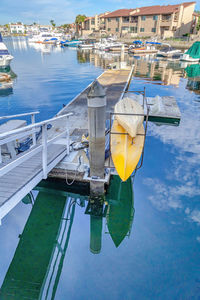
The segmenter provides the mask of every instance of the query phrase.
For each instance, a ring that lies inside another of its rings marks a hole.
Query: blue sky
[[[92,16],[96,13],[101,13],[107,11],[111,11],[122,8],[131,8],[152,5],[159,5],[176,4],[182,1],[168,0],[153,0],[155,1],[149,0],[140,1],[138,0],[134,1],[128,0],[127,1],[121,0],[103,0],[99,1],[91,0],[36,0],[20,0],[16,1],[10,0],[1,0],[0,19],[0,24],[5,24],[11,22],[15,22],[20,21],[26,24],[30,24],[34,22],[38,22],[41,24],[49,24],[50,19],[54,19],[57,25],[73,22],[77,14],[84,14],[88,16]],[[200,5],[199,0],[197,2],[196,9],[200,10]]]

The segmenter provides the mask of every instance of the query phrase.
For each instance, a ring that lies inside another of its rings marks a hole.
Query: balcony
[[[163,20],[162,18],[160,26],[161,24],[162,27],[167,26],[167,27],[171,25],[171,21],[173,21],[171,19],[167,20]]]

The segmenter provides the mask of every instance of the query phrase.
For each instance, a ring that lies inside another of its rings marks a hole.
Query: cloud
[[[191,221],[192,220],[194,222],[196,222],[199,226],[200,224],[200,210],[195,209],[194,212],[193,210],[189,217]]]

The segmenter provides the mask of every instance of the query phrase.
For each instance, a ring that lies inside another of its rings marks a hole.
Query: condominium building
[[[105,30],[105,16],[111,12],[107,12],[102,14],[101,14],[93,16],[94,17],[87,17],[81,25],[82,32],[83,36],[85,34],[90,34],[95,31]]]
[[[196,2],[186,2],[181,4],[173,5],[161,6],[157,5],[132,9],[120,9],[110,13],[105,16],[105,26],[107,33],[122,36],[130,32],[134,36],[158,36],[165,37],[181,36],[185,34],[190,33],[193,20],[193,15]]]

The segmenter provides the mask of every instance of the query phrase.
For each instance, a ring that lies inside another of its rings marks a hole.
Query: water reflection
[[[76,205],[82,206],[84,214],[85,203],[88,199],[84,192],[79,191],[84,195],[72,193],[73,187],[68,190],[64,187],[56,190],[52,189],[55,183],[48,184],[46,181],[39,185],[39,192],[34,202],[32,210],[24,228],[23,233],[19,235],[20,240],[1,287],[0,294],[1,299],[8,299],[10,295],[15,299],[23,299],[26,297],[29,299],[42,299],[55,298],[57,288],[62,271],[64,259],[67,251],[74,219]],[[94,254],[100,253],[102,245],[103,222],[107,219],[107,226],[112,239],[117,248],[126,236],[130,235],[134,215],[132,183],[131,179],[122,183],[118,176],[113,176],[109,188],[107,192],[105,206],[109,209],[104,209],[100,215],[100,208],[105,205],[97,205],[90,212],[90,251]],[[88,217],[88,208],[87,211],[85,217]]]
[[[107,225],[109,233],[116,247],[120,245],[126,236],[130,236],[134,215],[134,206],[133,187],[131,177],[126,182],[122,182],[118,176],[114,176],[111,181],[111,184],[108,191],[106,198],[108,202],[108,210],[106,218],[107,220]]]
[[[4,74],[7,75],[7,79],[5,81],[3,78],[1,82],[0,80],[0,97],[6,97],[12,94],[13,94],[13,81],[17,76],[13,71],[9,65],[8,67],[1,69],[0,67],[0,77],[1,79],[1,74],[4,75]]]
[[[170,85],[179,86],[180,80],[184,73],[184,69],[179,62],[176,62],[164,60],[158,60],[155,55],[147,55],[138,57],[134,56],[131,56],[126,53],[123,56],[119,53],[112,53],[100,51],[87,50],[77,50],[77,59],[79,63],[89,63],[93,64],[97,67],[101,67],[105,69],[112,68],[134,66],[133,75],[136,77],[144,78],[149,81],[154,81],[161,85]],[[122,62],[124,63],[122,66]]]
[[[200,93],[200,64],[191,64],[193,65],[188,65],[185,70],[186,74],[188,78],[187,86],[186,87],[190,90],[192,90],[198,93]]]
[[[75,201],[71,198],[67,198],[61,195],[57,195],[55,200],[55,194],[49,193],[44,191],[39,193],[34,204],[33,208],[24,228],[23,233],[19,236],[20,240],[2,285],[0,292],[1,299],[8,299],[11,295],[13,299],[41,299],[41,297],[54,299],[60,275],[62,271],[63,262],[68,245],[75,212]]]

